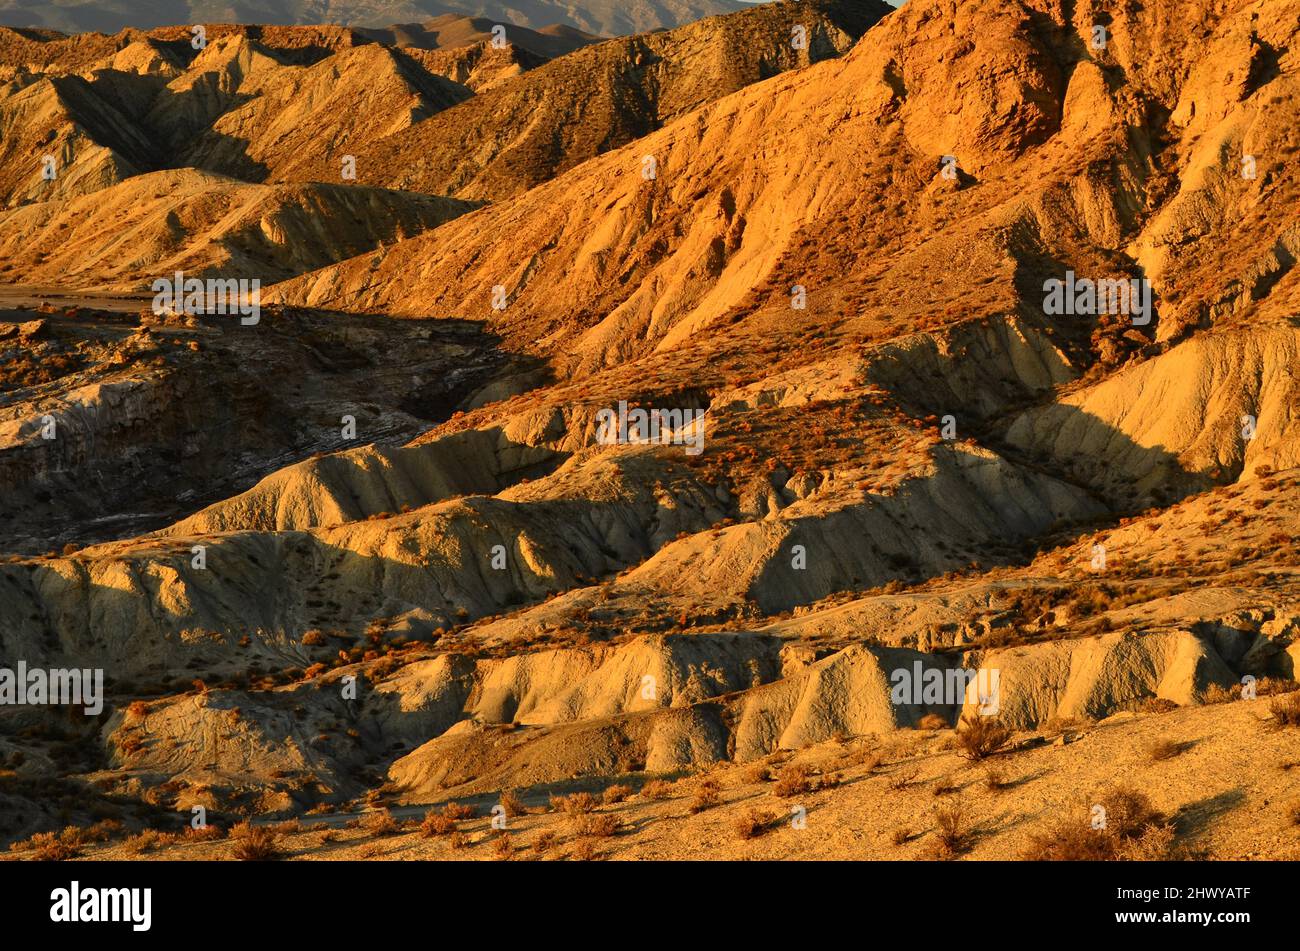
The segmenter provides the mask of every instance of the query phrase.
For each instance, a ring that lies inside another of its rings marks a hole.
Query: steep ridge
[[[388,134],[415,123],[438,110],[469,97],[469,91],[441,77],[428,75],[399,53],[375,44],[342,49],[312,65],[287,65],[268,48],[237,35],[211,43],[160,96],[143,123],[166,134],[169,145],[180,150],[175,164],[199,167],[254,181],[285,174],[326,151],[346,149],[354,129],[365,128],[367,136]],[[322,180],[342,181],[341,168]]]
[[[561,25],[552,25],[535,30],[478,16],[463,16],[451,13],[416,23],[395,24],[385,28],[357,28],[355,33],[387,45],[402,48],[414,47],[425,50],[444,50],[469,47],[483,48],[493,40],[495,27],[505,27],[503,39],[511,46],[531,54],[535,58],[548,59],[564,55],[600,40],[599,36]]]
[[[474,207],[458,200],[340,185],[252,185],[214,174],[185,168],[137,175],[111,187],[77,198],[39,202],[0,216],[0,276],[10,282],[144,290],[155,279],[181,271],[192,277],[254,277],[268,284],[433,227]]]
[[[797,3],[765,5],[671,30],[602,43],[562,57],[432,119],[370,144],[357,158],[358,178],[365,183],[432,193],[499,200],[515,196],[588,159],[639,137],[703,104],[779,72],[838,55],[891,8],[883,2],[851,0],[801,0]],[[333,157],[299,174],[323,179]],[[792,30],[802,28],[805,48],[794,48]]]
[[[94,85],[78,77],[43,78],[25,85],[19,83],[0,88],[0,195],[0,208],[10,208],[26,203],[79,196],[113,185],[148,168],[153,156],[153,143],[109,102],[98,95]]]
[[[1067,270],[1108,276],[1133,271],[1122,251],[1168,182],[1162,153],[1177,130],[1141,118],[1178,93],[1140,68],[1116,94],[1107,85],[1160,31],[1149,12],[1122,13],[1104,57],[1094,62],[1077,48],[1084,11],[1071,23],[1051,23],[1018,9],[948,4],[904,7],[870,31],[847,58],[761,82],[505,203],[488,208],[427,240],[393,248],[381,266],[363,258],[287,283],[280,293],[286,301],[418,315],[446,312],[483,317],[521,340],[545,341],[545,350],[574,354],[564,365],[594,369],[678,345],[743,315],[748,328],[772,329],[752,312],[788,308],[791,284],[809,287],[808,321],[850,320],[878,333],[882,321],[905,317],[925,330],[973,296],[994,311],[1014,307],[1025,293],[1042,298],[1041,281]],[[1296,182],[1290,162],[1239,187],[1269,194],[1273,218]],[[1160,56],[1196,58],[1216,40],[1196,15],[1183,50],[1163,46]],[[950,40],[949,24],[978,39],[939,71],[931,65]],[[1219,267],[1188,272],[1221,294],[1243,277]],[[1258,216],[1238,238],[1253,246],[1272,245],[1268,221]],[[1085,338],[1097,324],[1056,321],[1055,332]],[[1250,92],[1251,104],[1271,101],[1279,75]],[[940,174],[940,158],[953,154],[963,175],[950,182]],[[1252,309],[1292,286],[1283,281],[1263,285]],[[655,155],[659,177],[649,182],[640,175],[643,155]],[[1271,16],[1267,29],[1286,42],[1285,15]],[[492,310],[493,287],[506,290],[507,310]],[[1154,289],[1162,314],[1164,284],[1183,280],[1166,273]],[[984,62],[998,62],[1007,79],[981,75]],[[1287,127],[1284,104],[1269,113],[1273,128]],[[1243,6],[1216,29],[1240,30]],[[917,300],[916,273],[933,273]],[[865,261],[846,276],[831,264]],[[736,140],[755,143],[741,155],[728,150]],[[515,235],[485,247],[483,235]],[[1027,179],[1038,183],[1030,194],[1016,186]],[[832,222],[836,238],[817,240]],[[1135,344],[1110,331],[1122,348]]]

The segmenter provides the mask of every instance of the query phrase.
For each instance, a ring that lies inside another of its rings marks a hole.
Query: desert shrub
[[[79,837],[47,832],[33,835],[28,844],[34,861],[64,861],[80,856],[82,843]]]
[[[742,839],[751,839],[759,836],[772,827],[777,818],[775,814],[750,807],[733,821],[733,826],[738,837]]]
[[[501,792],[499,802],[506,816],[511,818],[524,815],[526,811],[524,804],[517,794],[514,789],[506,789]]]
[[[1282,727],[1300,727],[1300,693],[1291,693],[1279,697],[1273,700],[1270,705],[1270,711],[1278,725]]]
[[[514,850],[512,836],[508,833],[503,832],[496,837],[493,850],[495,856],[498,860],[507,861],[512,857]]]
[[[124,847],[128,852],[136,854],[154,851],[170,843],[171,837],[154,829],[146,829],[124,841]]]
[[[641,787],[639,795],[644,798],[652,800],[662,800],[670,798],[672,794],[672,784],[660,779],[654,779],[647,782]]]
[[[950,860],[970,849],[971,835],[968,824],[968,816],[965,804],[959,797],[940,807],[936,807],[934,814],[937,827],[938,843],[936,849],[936,857],[942,860]]]
[[[185,835],[186,840],[195,842],[220,840],[225,837],[225,831],[218,826],[206,824],[198,827],[191,826],[186,828]]]
[[[1000,792],[1006,789],[1010,785],[1005,776],[1003,771],[994,766],[986,766],[984,773],[984,784],[986,789],[991,792]]]
[[[619,821],[613,816],[606,814],[597,814],[589,813],[576,816],[574,822],[574,833],[581,837],[596,837],[600,838],[612,836],[616,833],[620,825]]]
[[[376,837],[393,835],[400,832],[400,826],[391,813],[385,809],[373,813],[364,819],[362,825],[363,829],[371,835]]]
[[[935,731],[945,729],[949,726],[948,722],[940,715],[933,713],[927,713],[920,718],[916,724],[916,729],[926,731]]]
[[[961,728],[956,733],[961,755],[971,761],[982,760],[1004,749],[1011,737],[1011,732],[994,718],[977,716],[962,717]]]
[[[882,764],[883,758],[879,752],[867,746],[863,746],[857,749],[845,753],[840,762],[842,769],[854,766],[862,766],[868,771],[873,771]]]
[[[1204,704],[1219,704],[1234,701],[1240,697],[1240,685],[1234,685],[1226,687],[1217,683],[1211,683],[1206,690],[1203,697]]]
[[[421,837],[428,838],[449,834],[456,831],[457,827],[456,821],[447,815],[429,810],[420,826]]]
[[[533,852],[537,854],[543,854],[550,850],[555,844],[556,840],[556,836],[554,832],[548,830],[539,834],[532,847]]]
[[[600,802],[592,793],[583,791],[564,797],[551,796],[550,803],[552,810],[571,815],[580,815],[592,812]]]
[[[808,766],[801,764],[790,764],[781,769],[777,776],[773,792],[777,797],[789,797],[809,792],[812,788]]]
[[[1172,857],[1173,829],[1143,793],[1127,788],[1119,788],[1104,796],[1099,804],[1105,811],[1097,814],[1093,808],[1072,810],[1057,823],[1031,836],[1030,844],[1023,858],[1038,861],[1077,861],[1156,860]],[[1093,828],[1098,815],[1105,817],[1101,828]]]
[[[618,803],[622,802],[632,795],[632,789],[625,785],[620,785],[616,784],[608,787],[602,793],[602,802],[607,805]]]
[[[1144,700],[1141,706],[1142,712],[1158,714],[1167,713],[1172,711],[1178,709],[1178,704],[1165,698],[1155,697],[1149,697]]]
[[[234,858],[240,861],[267,861],[280,859],[284,856],[278,844],[279,834],[267,826],[253,826],[246,822],[235,827],[232,833],[234,843],[233,854]]]
[[[693,815],[722,804],[720,792],[716,784],[708,783],[698,787],[695,795],[688,808]]]
[[[124,826],[120,821],[113,819],[105,819],[95,823],[86,830],[86,836],[89,841],[100,842],[106,842],[121,835],[124,831]]]
[[[472,819],[476,814],[474,808],[468,805],[452,802],[448,802],[444,807],[442,813],[447,818],[458,821]]]

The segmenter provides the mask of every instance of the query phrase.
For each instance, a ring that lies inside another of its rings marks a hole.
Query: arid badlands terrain
[[[18,702],[0,678],[0,844],[6,859],[1300,859],[1300,28],[1297,0],[807,0],[723,11],[681,2],[671,20],[578,19],[508,22],[456,14],[405,26],[193,25],[72,34],[0,27],[0,668],[103,671],[102,702]],[[213,308],[212,289],[253,283],[251,311]],[[192,279],[205,290],[194,307],[158,291]]]

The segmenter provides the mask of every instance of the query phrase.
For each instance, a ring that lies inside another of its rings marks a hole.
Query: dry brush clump
[[[81,856],[83,842],[79,836],[68,836],[66,828],[63,833],[46,832],[34,834],[26,843],[27,851],[31,852],[33,861],[65,861]]]
[[[1273,700],[1270,705],[1270,711],[1279,727],[1300,727],[1300,692],[1293,692],[1279,697]]]
[[[1002,792],[1011,787],[1012,783],[1006,778],[1006,774],[996,766],[988,765],[984,771],[984,784],[986,789],[990,792]]]
[[[574,818],[573,825],[574,834],[579,837],[607,838],[617,834],[621,824],[613,815],[588,813],[579,815]]]
[[[136,854],[155,851],[173,843],[176,837],[171,834],[154,829],[145,829],[135,835],[128,838],[123,844],[123,848],[129,853]]]
[[[495,839],[493,852],[496,858],[502,861],[507,861],[511,859],[514,852],[514,848],[512,836],[507,832],[502,832]]]
[[[1077,861],[1164,860],[1174,856],[1174,829],[1163,814],[1153,808],[1146,794],[1122,786],[1101,797],[1099,802],[1085,808],[1072,809],[1054,824],[1033,835],[1023,859],[1036,861]]]
[[[688,808],[692,814],[697,814],[706,810],[720,805],[722,801],[720,790],[716,780],[707,777],[697,785],[695,794]]]
[[[399,834],[402,827],[388,810],[380,810],[363,819],[362,828],[373,837],[384,837]]]
[[[554,796],[550,797],[550,806],[553,811],[575,816],[592,812],[600,804],[600,800],[591,793],[583,791],[560,797]]]
[[[935,858],[942,860],[952,860],[970,849],[973,837],[971,830],[967,805],[960,797],[955,797],[944,806],[936,807],[934,814],[937,829],[937,842],[935,848]]]
[[[452,802],[449,802],[444,805],[442,814],[448,818],[456,821],[473,819],[476,814],[476,810],[470,805]]]
[[[779,818],[775,813],[755,807],[751,807],[733,820],[733,827],[738,837],[746,840],[756,838],[775,826]]]
[[[661,779],[652,779],[644,784],[638,794],[643,798],[656,801],[665,800],[672,797],[673,791],[673,784]]]
[[[616,784],[608,787],[604,790],[601,797],[602,801],[605,805],[617,804],[622,802],[629,798],[633,793],[631,787],[624,785]]]
[[[501,792],[499,799],[499,803],[506,817],[512,818],[524,815],[526,812],[526,807],[514,789],[506,789]]]
[[[779,797],[786,798],[810,792],[813,788],[809,767],[804,764],[791,764],[782,768],[777,775],[775,785],[772,790],[773,794]]]
[[[430,810],[426,815],[420,826],[420,835],[425,838],[431,838],[454,833],[457,829],[457,821],[444,813],[438,813]]]
[[[232,856],[239,861],[269,861],[283,858],[284,854],[279,845],[279,833],[267,826],[255,826],[243,821],[232,830],[231,837],[233,844]]]
[[[956,736],[961,756],[973,762],[983,760],[1005,749],[1011,738],[1011,731],[993,718],[975,715],[963,717]]]

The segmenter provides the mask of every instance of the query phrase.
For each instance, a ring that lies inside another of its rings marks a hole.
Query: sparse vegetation
[[[934,817],[937,828],[937,843],[935,857],[941,860],[952,860],[970,849],[971,837],[967,807],[961,797],[955,797],[942,806],[936,807]]]
[[[266,826],[256,826],[245,822],[236,826],[231,835],[233,846],[232,853],[234,858],[241,861],[266,861],[279,859],[284,857],[279,844],[279,833]]]
[[[1144,793],[1122,786],[1102,797],[1100,802],[1086,808],[1071,810],[1056,823],[1033,835],[1024,859],[1064,861],[1157,860],[1171,857],[1174,830],[1162,814],[1155,810]]]
[[[956,734],[962,756],[972,761],[980,761],[1002,751],[1011,740],[1011,731],[999,723],[995,718],[973,715],[962,718],[960,727]]]
[[[705,780],[698,785],[694,796],[688,808],[691,813],[695,814],[720,805],[722,801],[720,791],[715,781],[711,780]]]
[[[776,823],[777,817],[774,813],[754,807],[749,807],[733,820],[733,826],[738,837],[742,839],[752,839],[761,835]]]
[[[634,793],[630,786],[616,784],[608,787],[602,793],[602,802],[606,805],[621,803],[627,799]]]
[[[587,836],[600,838],[612,836],[618,831],[620,824],[614,816],[607,814],[594,814],[588,813],[575,816],[573,825],[575,834],[579,836]]]
[[[813,787],[809,768],[803,764],[791,764],[782,768],[777,775],[776,783],[772,790],[774,795],[786,798],[810,792]]]
[[[1300,727],[1300,692],[1295,692],[1275,698],[1270,704],[1270,710],[1276,723],[1280,726],[1293,728]]]

